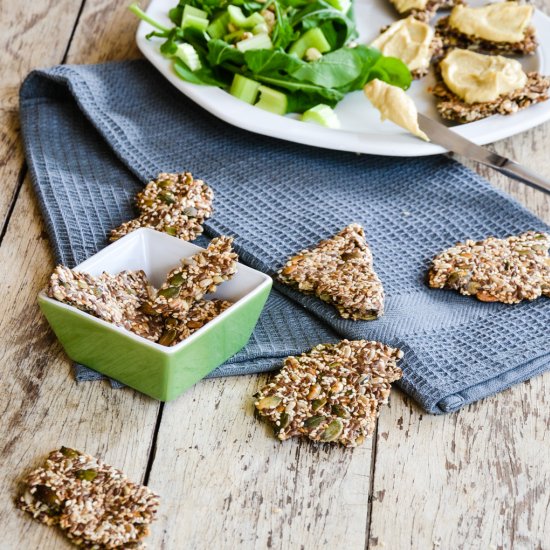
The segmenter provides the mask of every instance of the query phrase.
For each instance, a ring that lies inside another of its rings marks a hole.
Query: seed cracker
[[[381,281],[374,271],[372,254],[365,240],[363,228],[357,224],[351,224],[332,238],[322,241],[311,250],[305,250],[288,260],[285,265],[279,272],[278,277],[281,282],[306,293],[314,293],[323,300],[333,304],[338,310],[342,318],[372,320],[382,316],[384,309],[384,293]]]
[[[201,328],[206,324],[214,319],[224,311],[230,307],[234,303],[224,300],[199,300],[191,306],[184,319],[177,319],[173,317],[168,317],[165,321],[164,329],[158,343],[162,345],[171,346],[175,345],[179,343]]]
[[[120,471],[91,456],[72,449],[63,447],[49,454],[43,466],[30,473],[24,481],[24,489],[17,501],[18,507],[46,525],[57,525],[75,545],[93,549],[135,548],[149,533],[149,526],[155,519],[159,504],[159,497],[146,487],[132,482]]]
[[[530,231],[519,235],[501,239],[490,237],[481,241],[468,240],[444,251],[434,258],[428,274],[428,285],[433,288],[447,288],[458,290],[461,294],[476,296],[480,301],[514,304],[526,300],[533,300],[543,296],[550,296],[550,259],[548,252],[550,245],[550,235],[545,233]]]
[[[549,99],[550,79],[536,72],[527,73],[528,79],[526,85],[522,88],[501,96],[494,101],[477,103],[466,103],[455,94],[440,80],[430,91],[438,100],[436,107],[441,117],[445,119],[461,123],[467,123],[482,119],[496,114],[507,115],[513,114],[532,105]]]
[[[273,423],[278,439],[285,440],[294,436],[304,436],[314,441],[339,443],[351,447],[357,446],[372,435],[381,405],[387,403],[392,383],[402,377],[402,372],[396,362],[403,357],[403,351],[385,345],[379,342],[360,340],[352,341],[344,340],[336,344],[322,344],[299,356],[292,356],[285,359],[281,371],[255,395],[255,406],[260,415]]]
[[[400,12],[400,15],[405,16],[411,15],[421,21],[428,23],[436,14],[440,10],[445,9],[449,9],[459,4],[465,3],[462,0],[428,0],[424,9],[414,9],[404,12]],[[390,1],[395,7],[394,2]]]
[[[195,180],[189,172],[181,174],[160,173],[156,180],[149,182],[142,192],[138,193],[136,203],[140,213],[139,217],[123,224],[119,227],[111,231],[110,240],[114,241],[131,232],[141,227],[149,227],[169,234],[187,241],[193,240],[203,232],[203,222],[212,215],[213,190],[201,180]]]
[[[473,51],[495,55],[503,55],[507,56],[518,55],[530,55],[534,54],[538,46],[535,29],[532,27],[528,27],[525,32],[523,40],[519,42],[499,42],[482,39],[472,35],[466,34],[449,25],[449,15],[437,21],[436,30],[443,42],[443,47],[447,50],[456,48],[473,50]]]
[[[161,327],[155,317],[147,314],[140,309],[152,295],[152,287],[143,271],[125,271],[115,275],[104,273],[96,277],[58,265],[51,277],[47,292],[50,297],[73,306],[106,321],[127,329],[154,342],[159,338]]]
[[[232,247],[233,238],[222,236],[212,240],[207,249],[183,260],[182,265],[169,273],[166,281],[158,291],[155,299],[150,302],[151,309],[162,315],[184,320],[188,312],[195,302],[202,300],[207,293],[215,292],[218,285],[229,279],[235,274],[237,265],[237,256]]]

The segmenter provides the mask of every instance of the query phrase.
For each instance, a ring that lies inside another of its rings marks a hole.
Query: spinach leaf
[[[356,37],[357,33],[354,22],[344,14],[323,0],[317,0],[308,4],[305,8],[294,14],[291,20],[291,24],[295,29],[300,28],[302,32],[325,24],[331,21],[336,38],[334,48],[339,48],[348,43],[351,39]]]
[[[310,82],[317,85],[330,88],[334,88],[345,86],[358,79],[364,70],[363,60],[354,49],[348,48],[343,48],[331,53],[325,55],[318,61],[304,64],[296,70],[290,72],[291,76],[298,80]]]
[[[386,82],[389,84],[400,87],[405,90],[406,90],[411,86],[412,78],[409,68],[398,58],[380,56],[380,57],[370,71],[368,81],[377,78]]]
[[[278,74],[289,73],[306,64],[295,56],[285,53],[281,48],[269,50],[250,50],[244,53],[244,61],[250,71],[255,74],[273,73],[277,72]]]

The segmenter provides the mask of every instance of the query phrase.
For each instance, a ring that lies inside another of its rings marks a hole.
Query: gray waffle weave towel
[[[461,165],[442,156],[417,159],[387,158],[328,151],[262,137],[224,124],[186,99],[143,61],[87,66],[62,66],[30,74],[21,90],[21,118],[27,157],[36,191],[58,261],[73,266],[106,245],[108,231],[134,215],[132,200],[138,188],[160,171],[189,171],[208,182],[215,191],[215,216],[207,224],[207,235],[233,234],[242,261],[271,275],[290,255],[329,236],[353,221],[363,225],[387,294],[385,317],[368,323],[342,320],[329,305],[279,286],[274,292],[247,348],[215,373],[219,375],[251,373],[275,368],[282,357],[340,337],[377,339],[405,350],[403,389],[431,413],[449,412],[543,372],[550,364],[550,299],[512,306],[482,303],[454,292],[429,290],[424,283],[426,269],[432,256],[461,239],[503,236],[528,230],[549,230],[540,220]]]

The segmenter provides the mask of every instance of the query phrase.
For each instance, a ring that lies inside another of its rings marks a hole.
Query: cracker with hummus
[[[512,1],[488,4],[484,6],[475,8],[462,5],[455,6],[450,15],[441,19],[436,26],[437,32],[442,38],[445,49],[456,48],[468,49],[492,54],[513,55],[522,55],[533,54],[538,46],[534,28],[531,24],[533,12],[533,6]]]
[[[254,396],[257,412],[274,426],[277,437],[283,441],[295,436],[306,437],[314,441],[330,443],[340,443],[347,447],[354,447],[361,444],[368,437],[372,436],[381,406],[388,402],[391,384],[402,377],[402,371],[396,364],[405,354],[400,350],[375,341],[358,340],[354,341],[343,340],[337,344],[319,344],[309,352],[298,356],[287,357],[280,372]]]
[[[444,251],[434,258],[428,276],[428,285],[433,288],[447,288],[459,291],[461,294],[475,296],[480,300],[486,302],[501,302],[513,305],[524,300],[533,300],[543,296],[550,296],[550,258],[548,253],[550,246],[550,235],[542,232],[530,231],[519,235],[502,239],[491,237],[481,241],[468,240]]]
[[[482,119],[495,114],[509,115],[549,98],[550,79],[535,72],[525,73],[520,63],[516,60],[500,56],[490,56],[463,49],[455,49],[448,53],[439,64],[440,81],[430,90],[438,100],[437,110],[443,118],[457,122],[466,123]]]
[[[363,228],[357,224],[351,224],[332,238],[322,241],[311,250],[304,250],[288,260],[277,276],[279,281],[305,293],[313,293],[323,300],[335,306],[342,318],[357,320],[374,320],[381,316],[384,310],[384,291],[380,280],[374,270],[372,254],[365,240]]]
[[[432,59],[439,57],[443,52],[443,41],[429,24],[410,16],[404,19],[400,19],[382,30],[381,35],[370,44],[381,51],[383,55],[400,59],[407,65],[414,79],[421,78],[428,73]]]
[[[443,9],[448,9],[463,3],[463,0],[389,0],[393,5],[400,15],[406,16],[411,15],[417,19],[424,22],[429,22],[434,17],[438,10]]]

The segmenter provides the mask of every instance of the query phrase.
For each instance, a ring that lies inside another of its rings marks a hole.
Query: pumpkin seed
[[[159,345],[169,346],[175,341],[177,336],[177,332],[176,329],[169,329],[165,331],[164,331],[158,341]]]
[[[319,426],[326,418],[325,416],[321,415],[316,415],[318,416],[313,416],[309,418],[304,421],[304,427],[311,428],[315,428]]]
[[[178,296],[180,291],[180,287],[171,286],[164,289],[159,290],[158,294],[168,299],[171,298]]]
[[[275,395],[271,395],[273,396],[268,396],[259,401],[256,406],[258,410],[271,409],[276,408],[282,401],[282,397]]]
[[[317,399],[313,400],[312,405],[312,411],[315,412],[321,408],[326,404],[327,400],[326,398],[319,398],[321,399]]]
[[[341,434],[343,430],[343,426],[342,422],[338,419],[333,419],[328,425],[325,429],[320,436],[320,441],[325,442],[330,442],[336,440]]]
[[[78,470],[75,475],[77,478],[81,480],[92,481],[97,477],[98,473],[96,470],[92,469],[86,469],[82,470]]]

